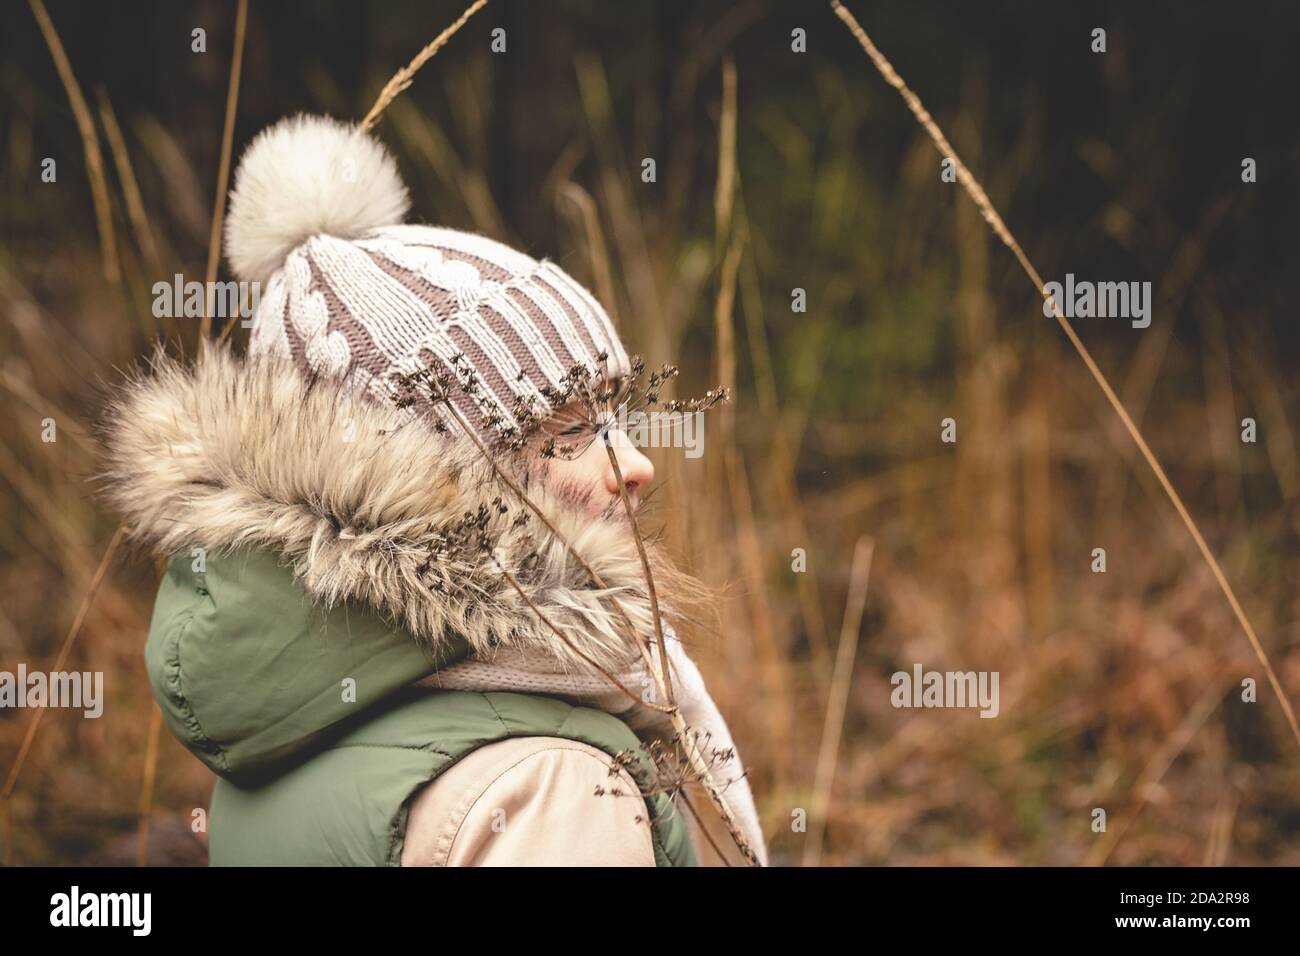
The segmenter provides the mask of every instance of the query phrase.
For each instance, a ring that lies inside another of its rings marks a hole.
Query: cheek
[[[559,489],[564,489],[590,499],[594,508],[603,507],[604,469],[608,459],[603,446],[593,442],[582,454],[570,460],[557,458],[550,461],[548,468],[548,482]]]

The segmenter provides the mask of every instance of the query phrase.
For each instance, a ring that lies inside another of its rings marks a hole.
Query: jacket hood
[[[132,539],[160,555],[251,549],[275,554],[292,572],[313,603],[327,609],[352,601],[374,610],[433,652],[446,651],[447,641],[462,640],[480,657],[501,645],[548,652],[566,668],[583,669],[587,658],[610,670],[624,667],[640,654],[624,635],[609,599],[616,598],[641,636],[653,635],[653,619],[635,543],[625,521],[590,518],[537,480],[521,476],[529,495],[608,586],[597,589],[560,541],[496,477],[480,451],[465,439],[440,433],[425,419],[369,399],[339,380],[304,380],[285,359],[236,357],[226,348],[206,348],[192,365],[159,355],[118,390],[103,421],[104,495],[122,515]],[[647,544],[663,604],[674,607],[675,573],[653,541]],[[500,568],[508,569],[524,594],[512,585]],[[564,636],[557,636],[530,604]]]

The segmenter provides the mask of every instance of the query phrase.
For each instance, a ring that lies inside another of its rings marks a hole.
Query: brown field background
[[[653,451],[660,487],[650,510],[686,564],[725,593],[720,634],[693,634],[697,656],[748,764],[775,862],[787,864],[1300,864],[1300,747],[1224,597],[1152,474],[1011,256],[956,185],[942,182],[935,148],[826,5],[766,2],[621,4],[490,2],[422,71],[376,126],[398,157],[419,220],[474,230],[556,260],[597,293],[647,363],[680,362],[683,397],[727,383],[735,401],[707,419],[704,457]],[[1295,276],[1300,136],[1269,96],[1297,86],[1283,3],[1238,4],[1231,23],[1183,4],[1073,4],[1068,11],[1005,3],[849,6],[922,98],[1046,278],[1153,282],[1153,324],[1082,318],[1075,324],[1183,496],[1242,601],[1291,701],[1300,703],[1300,483]],[[52,0],[47,7],[97,127],[120,277],[107,278],[79,127],[30,7],[9,4],[0,62],[0,224],[0,669],[51,670],[117,523],[94,498],[95,430],[105,391],[163,335],[171,351],[194,354],[199,320],[152,318],[153,282],[204,278],[237,5],[213,0],[123,7]],[[15,864],[135,862],[143,819],[151,863],[203,863],[205,848],[188,824],[209,796],[213,776],[164,731],[155,739],[142,653],[157,576],[152,561],[129,553],[110,563],[66,666],[106,673],[103,718],[48,711],[0,815],[0,854]],[[298,110],[361,118],[390,74],[461,12],[463,5],[251,2],[234,155],[264,125]],[[858,539],[874,546],[846,704],[820,845],[790,824],[818,804],[816,773]],[[924,668],[1000,672],[1001,714],[892,708],[889,674]],[[0,710],[0,787],[9,778],[33,712]],[[939,441],[942,418],[958,420],[957,444]],[[1108,29],[1108,52],[1089,52],[1095,26]],[[807,29],[808,54],[790,52],[793,28]],[[40,182],[42,158],[57,158],[57,183]],[[656,158],[658,182],[640,181],[642,158]],[[1242,158],[1257,160],[1258,183],[1241,182]],[[1107,549],[1107,574],[1089,571],[1095,547]],[[207,53],[190,52],[193,28],[207,29]],[[1239,440],[1245,416],[1258,422],[1258,443]],[[507,53],[489,52],[494,27],[506,29]],[[1093,807],[1107,809],[1108,832],[1091,831]],[[1258,682],[1258,703],[1241,701],[1242,679]],[[807,312],[791,312],[793,288],[807,290]],[[791,572],[794,548],[806,549],[807,572]],[[57,421],[58,441],[41,441],[44,418]]]

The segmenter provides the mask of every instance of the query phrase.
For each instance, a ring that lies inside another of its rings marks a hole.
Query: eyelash
[[[556,424],[555,436],[561,438],[576,438],[595,433],[598,424],[589,419],[587,415],[579,411],[570,411],[562,416]]]

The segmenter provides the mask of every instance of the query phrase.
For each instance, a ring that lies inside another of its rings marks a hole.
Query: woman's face
[[[618,480],[603,438],[597,434],[589,413],[574,404],[556,412],[544,432],[555,439],[558,452],[547,463],[547,482],[565,494],[583,503],[588,515],[594,518],[612,508],[620,509]],[[606,432],[634,510],[638,506],[639,495],[654,479],[654,466],[631,442],[625,432],[611,424]]]

